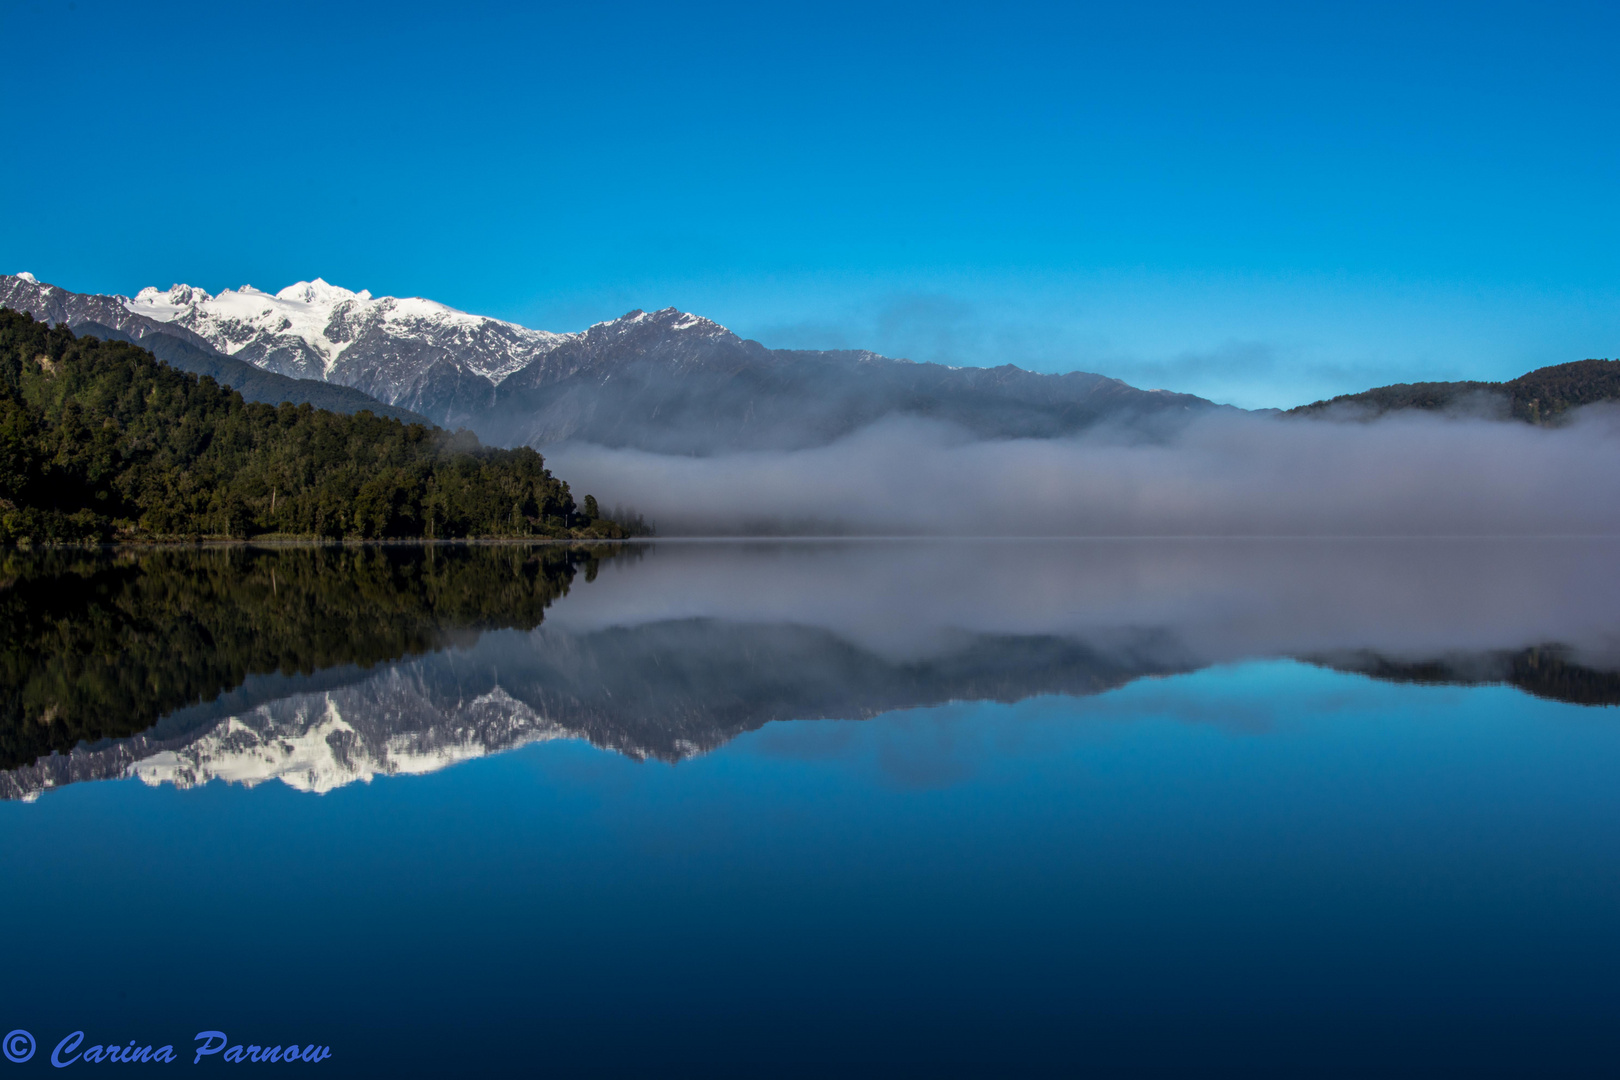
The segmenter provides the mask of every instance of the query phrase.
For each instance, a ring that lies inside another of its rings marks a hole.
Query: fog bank
[[[1569,426],[1554,429],[1483,419],[1400,412],[1369,422],[1222,413],[1195,418],[1172,434],[1149,437],[1129,427],[1104,428],[1066,439],[975,440],[946,424],[891,417],[827,446],[804,450],[687,457],[575,444],[550,448],[548,462],[579,492],[595,493],[603,505],[631,505],[656,525],[661,535],[826,534],[980,536],[1361,536],[1609,534],[1620,531],[1620,409],[1587,408]]]

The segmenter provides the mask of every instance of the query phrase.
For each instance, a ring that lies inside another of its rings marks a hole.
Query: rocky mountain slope
[[[354,388],[322,380],[288,377],[227,355],[202,337],[178,325],[137,313],[124,298],[73,293],[39,281],[26,274],[0,276],[0,307],[22,312],[55,325],[66,325],[78,334],[138,344],[171,366],[193,374],[206,375],[242,393],[247,400],[278,404],[284,401],[351,414],[363,409],[406,422],[430,422],[412,411],[386,404]]]
[[[706,453],[737,449],[795,449],[825,444],[893,413],[947,421],[981,437],[1052,437],[1076,432],[1100,421],[1136,422],[1172,419],[1219,407],[1192,395],[1140,390],[1115,379],[1088,373],[1038,374],[1007,365],[996,368],[954,367],[892,359],[864,351],[772,350],[702,318],[672,308],[650,313],[638,311],[571,336],[499,384],[482,430],[497,442],[547,445],[570,440],[669,453]]]
[[[498,320],[471,315],[425,299],[382,297],[332,286],[319,279],[294,284],[273,295],[247,286],[212,296],[203,290],[179,284],[162,293],[150,287],[121,302],[131,312],[193,333],[221,351],[261,368],[291,377],[316,379],[352,387],[386,402],[419,411],[450,427],[467,425],[490,407],[494,386],[559,344],[566,336],[531,330]]]
[[[425,299],[376,297],[313,280],[271,294],[246,286],[214,295],[186,285],[143,289],[133,297],[78,295],[19,276],[0,278],[0,302],[56,321],[91,322],[143,338],[157,331],[274,374],[353,388],[392,406],[415,411],[446,427],[469,427],[488,443],[545,447],[568,440],[675,453],[706,453],[736,449],[790,449],[824,444],[891,413],[949,421],[981,437],[1044,437],[1071,433],[1103,420],[1166,420],[1217,407],[1195,396],[1139,389],[1090,373],[1038,374],[1007,365],[995,369],[959,368],[893,359],[862,351],[772,350],[710,321],[672,308],[650,313],[639,310],[570,335],[550,333],[470,314]]]

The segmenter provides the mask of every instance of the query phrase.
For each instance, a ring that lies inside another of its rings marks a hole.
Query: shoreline
[[[648,538],[619,539],[593,538],[566,539],[549,537],[520,538],[494,537],[437,539],[429,538],[342,539],[268,537],[245,539],[210,538],[198,539],[134,539],[100,542],[31,543],[0,546],[0,552],[142,549],[180,549],[316,547],[349,548],[372,547],[540,546],[596,546],[639,542]]]
[[[1178,543],[1316,542],[1333,543],[1564,541],[1620,541],[1620,533],[1503,533],[1499,534],[1203,534],[1036,535],[897,535],[893,534],[701,535],[646,536],[623,538],[486,537],[448,538],[328,539],[292,537],[175,539],[134,539],[100,542],[26,543],[0,546],[0,554],[11,552],[152,549],[435,547],[531,547],[544,546],[589,547],[643,544],[753,544],[820,543],[839,544],[884,543]]]

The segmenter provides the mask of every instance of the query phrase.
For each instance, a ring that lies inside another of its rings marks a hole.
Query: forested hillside
[[[1620,360],[1590,359],[1538,369],[1510,381],[1500,383],[1476,381],[1434,382],[1390,385],[1290,409],[1289,415],[1306,415],[1335,410],[1373,416],[1400,409],[1416,409],[1436,411],[1476,408],[1536,424],[1558,423],[1572,408],[1620,398]]]
[[[622,537],[623,529],[598,515],[594,498],[576,504],[567,485],[553,477],[536,451],[484,448],[474,436],[379,417],[368,411],[346,416],[302,405],[252,403],[213,379],[179,372],[136,346],[75,335],[8,310],[0,310],[0,543],[98,541],[118,539],[283,536],[331,538]]]
[[[314,408],[349,414],[369,410],[382,417],[433,426],[428,418],[408,410],[384,404],[353,388],[309,379],[298,379],[276,374],[194,344],[172,334],[151,332],[138,340],[126,332],[92,322],[70,323],[70,328],[79,336],[94,336],[105,341],[126,341],[150,352],[159,360],[178,370],[201,376],[206,375],[242,394],[247,401],[277,405],[285,401],[296,405],[307,402]]]

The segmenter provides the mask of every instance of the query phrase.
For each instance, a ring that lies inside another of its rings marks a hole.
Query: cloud
[[[1368,423],[1233,414],[1198,417],[1165,438],[1151,439],[1129,428],[1107,428],[1062,440],[974,440],[946,425],[894,416],[826,446],[792,452],[752,452],[697,458],[579,445],[553,448],[550,462],[579,489],[595,492],[604,505],[631,504],[668,535],[806,534],[984,536],[1378,536],[1620,534],[1620,410],[1590,408],[1569,427],[1551,429],[1473,418],[1399,413]]]

